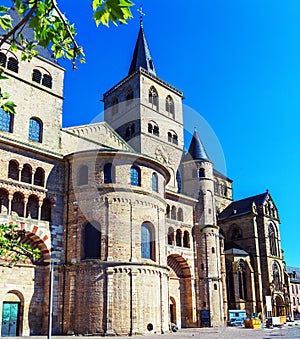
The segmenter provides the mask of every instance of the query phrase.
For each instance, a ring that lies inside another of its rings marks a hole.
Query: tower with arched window
[[[176,174],[181,158],[183,150],[183,127],[182,104],[183,93],[175,87],[160,79],[156,72],[143,27],[140,28],[133,55],[128,74],[122,81],[104,94],[105,120],[137,151],[157,159],[170,168],[171,178],[169,185],[170,189],[177,191],[178,187],[176,178]],[[135,131],[131,133],[133,125]]]

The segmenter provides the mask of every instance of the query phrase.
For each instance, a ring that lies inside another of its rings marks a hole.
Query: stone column
[[[112,268],[108,268],[106,269],[107,287],[107,308],[106,327],[106,335],[115,335],[114,331],[113,330],[113,309],[117,306],[113,304],[113,287],[114,289],[113,282],[113,274],[114,272]]]
[[[18,181],[21,181],[21,178],[22,166],[19,166],[18,179]]]
[[[9,194],[8,197],[8,215],[11,215],[12,209],[12,205],[13,195]]]
[[[43,202],[43,200],[39,200],[39,204],[38,202],[39,206],[38,211],[38,220],[41,220],[41,210]]]
[[[28,198],[24,198],[24,206],[23,217],[26,218],[26,209],[27,211]],[[29,214],[28,215],[29,217]]]
[[[32,186],[34,184],[34,180],[35,170],[32,170],[31,182]]]
[[[137,279],[138,271],[134,268],[132,269],[131,270],[131,316],[131,329],[130,334],[133,335],[137,334],[138,333],[137,314],[137,307],[138,309],[137,302],[137,283],[138,285]]]

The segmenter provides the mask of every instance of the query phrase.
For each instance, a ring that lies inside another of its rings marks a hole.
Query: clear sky
[[[226,175],[234,180],[234,200],[264,192],[268,188],[278,208],[281,222],[281,239],[287,265],[300,267],[300,256],[298,250],[300,239],[299,213],[300,209],[300,180],[296,177],[300,172],[299,114],[300,104],[300,0],[212,0],[174,1],[144,0],[144,28],[158,76],[183,91],[185,97],[184,104],[195,110],[184,118],[193,126],[197,126],[208,152],[218,169],[225,171],[214,151],[216,147],[201,118],[205,119],[218,138],[224,152],[227,169]],[[66,69],[64,97],[64,126],[78,125],[92,121],[103,109],[101,101],[102,94],[127,75],[139,27],[139,18],[136,5],[132,10],[135,17],[128,25],[96,28],[91,18],[92,14],[88,1],[72,1],[72,9],[69,1],[58,1],[71,21],[75,22],[78,31],[77,40],[85,49],[87,63],[79,66],[78,71],[72,71],[70,63],[60,62]]]

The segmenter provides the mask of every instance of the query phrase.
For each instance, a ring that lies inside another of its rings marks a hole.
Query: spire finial
[[[144,14],[143,10],[142,6],[143,8],[143,4],[141,4],[139,9],[137,9],[137,10],[140,15],[140,27],[143,27],[143,16],[145,16],[145,12]]]

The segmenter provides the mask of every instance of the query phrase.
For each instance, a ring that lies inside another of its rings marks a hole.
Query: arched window
[[[177,214],[176,211],[176,207],[174,206],[172,206],[171,213],[171,219],[176,220],[177,215],[175,214]]]
[[[235,225],[233,225],[230,229],[229,235],[229,239],[231,240],[235,240],[242,239],[243,237],[241,228]]]
[[[52,204],[50,200],[51,199],[45,198],[43,201],[43,203],[41,209],[41,220],[49,221],[50,223],[51,219],[51,216]]]
[[[167,205],[166,210],[166,218],[170,218],[170,205]]]
[[[117,97],[114,97],[112,100],[112,113],[113,115],[117,113],[118,113],[118,105],[119,101]]]
[[[39,202],[37,197],[33,195],[30,195],[28,199],[27,206],[26,218],[27,217],[29,217],[33,219],[38,219],[38,216]]]
[[[16,73],[18,73],[19,66],[18,64],[18,60],[13,57],[11,57],[8,59],[7,68],[8,69]]]
[[[34,185],[35,185],[43,187],[44,186],[45,174],[44,170],[40,167],[39,166],[36,170],[36,171],[34,175]]]
[[[42,85],[51,89],[52,87],[52,77],[48,74],[44,74],[42,80]]]
[[[178,138],[177,134],[173,131],[172,130],[168,132],[168,141],[171,143],[178,145]]]
[[[158,109],[158,94],[155,88],[152,86],[149,91],[149,103],[153,105],[151,106],[155,106],[156,109]]]
[[[179,170],[177,170],[176,174],[177,190],[178,193],[182,193],[182,185],[181,174]]]
[[[141,186],[141,175],[139,167],[135,166],[132,166],[130,170],[130,184],[133,186]]]
[[[298,287],[299,286],[295,285],[296,294],[298,294]]]
[[[82,229],[82,242],[83,244],[82,249],[83,247],[82,259],[100,259],[101,257],[101,226],[100,224],[96,222],[92,222],[85,225]]]
[[[167,96],[166,101],[166,111],[172,114],[173,115],[175,110],[174,107],[174,102],[171,96]]]
[[[42,143],[42,123],[39,119],[33,118],[31,118],[29,122],[29,140]]]
[[[154,192],[158,192],[158,177],[156,173],[152,173],[152,191]]]
[[[154,230],[151,224],[147,223],[143,223],[141,226],[141,256],[142,258],[155,260],[155,241]]]
[[[2,189],[0,189],[0,213],[3,214],[7,214],[8,212],[8,192]]]
[[[281,283],[280,274],[279,268],[276,262],[275,264],[274,262],[273,267],[273,281],[275,288],[276,291],[279,291],[280,289],[280,281]]]
[[[217,284],[215,282],[214,286],[214,290],[217,290]]]
[[[171,227],[169,227],[168,230],[168,244],[170,245],[174,245],[174,239],[175,241],[174,236],[174,229]]]
[[[212,247],[212,252],[214,255],[215,251],[215,247]]]
[[[199,179],[200,178],[204,178],[205,176],[205,169],[204,168],[200,168],[198,172]]]
[[[35,69],[34,68],[32,75],[32,81],[39,83],[41,83],[42,75],[42,74],[39,70]]]
[[[277,248],[277,242],[275,230],[272,224],[270,224],[269,227],[269,238],[270,254],[274,256],[276,256],[278,255]]]
[[[13,196],[12,203],[11,211],[12,209],[12,214],[16,214],[20,217],[23,217],[24,215],[24,199],[20,192],[15,192]]]
[[[130,86],[127,90],[126,99],[128,105],[130,102],[131,99],[132,101],[134,97],[134,93],[131,87]]]
[[[182,208],[178,208],[177,216],[177,220],[179,221],[183,221],[183,212]]]
[[[244,263],[240,263],[238,267],[238,276],[239,294],[239,298],[245,300],[247,299],[247,284],[246,269]]]
[[[152,121],[148,123],[148,133],[153,134],[157,136],[159,136],[159,127],[156,122]]]
[[[13,132],[13,114],[5,112],[1,107],[0,109],[0,130],[3,131],[11,133]]]
[[[8,170],[8,178],[10,178],[14,180],[19,180],[19,164],[14,160],[10,160]]]
[[[181,248],[182,244],[182,234],[181,230],[177,229],[176,234],[176,246],[180,246]]]
[[[7,58],[6,54],[2,53],[0,53],[0,66],[5,67],[6,67]]]
[[[125,131],[125,139],[129,138],[130,137],[134,134],[135,134],[135,124],[132,123],[128,126],[127,127]]]
[[[183,247],[190,248],[190,235],[188,231],[184,231],[183,240]]]
[[[77,176],[77,185],[79,186],[83,185],[87,185],[88,183],[88,166],[84,165],[83,165],[78,169]]]
[[[114,166],[110,163],[104,165],[104,183],[106,184],[113,183],[115,180],[115,173]]]
[[[30,165],[26,164],[25,164],[22,169],[21,174],[21,181],[27,183],[31,184],[32,178],[32,169]]]
[[[294,298],[293,296],[293,306],[296,306],[295,296]]]

